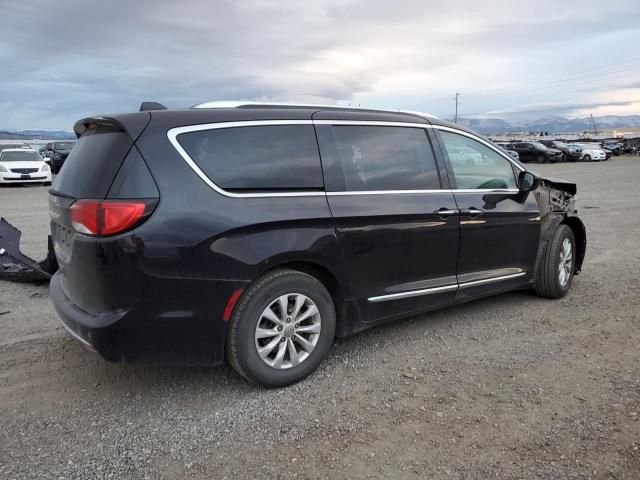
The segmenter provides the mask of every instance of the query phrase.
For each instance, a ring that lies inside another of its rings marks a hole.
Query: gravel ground
[[[328,360],[307,381],[281,390],[264,390],[248,385],[228,368],[191,369],[157,368],[107,363],[69,338],[59,324],[48,300],[47,286],[0,283],[0,478],[129,479],[224,478],[443,478],[640,479],[640,248],[640,192],[640,158],[616,157],[606,163],[539,165],[535,171],[579,182],[578,207],[588,229],[589,243],[584,269],[566,298],[555,301],[541,299],[528,292],[506,294],[399,322],[335,342]],[[48,226],[45,187],[0,189],[0,212],[24,231],[24,252],[38,258],[45,252]]]

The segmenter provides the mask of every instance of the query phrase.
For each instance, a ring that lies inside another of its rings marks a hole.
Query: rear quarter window
[[[306,190],[323,190],[323,179],[317,143],[314,130],[312,125],[265,125],[259,126],[220,128],[183,133],[177,136],[177,141],[189,156],[208,177],[219,187],[231,191]]]
[[[94,198],[99,199],[105,197],[114,178],[127,153],[130,149],[133,143],[129,135],[124,132],[93,133],[89,131],[83,135],[73,147],[53,185],[52,190],[75,198]]]

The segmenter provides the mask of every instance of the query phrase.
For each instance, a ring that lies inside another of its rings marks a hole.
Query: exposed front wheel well
[[[583,261],[585,256],[587,239],[586,238],[586,229],[582,221],[577,217],[568,217],[560,224],[564,224],[568,226],[572,229],[574,235],[576,246],[576,260],[574,270],[576,274],[580,273]]]

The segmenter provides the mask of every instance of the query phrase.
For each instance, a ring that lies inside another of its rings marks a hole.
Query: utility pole
[[[590,114],[590,127],[594,135],[597,135],[598,133],[597,128],[593,114]]]
[[[460,93],[456,92],[455,97],[455,112],[454,123],[457,123],[458,115],[458,106]]]

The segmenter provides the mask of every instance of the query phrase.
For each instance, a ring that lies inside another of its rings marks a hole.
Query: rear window
[[[321,190],[323,186],[322,172],[316,138],[312,125],[266,125],[264,126],[222,128],[178,134],[177,140],[189,156],[214,183],[223,189],[235,191],[280,190],[305,190],[310,189]]]
[[[123,132],[94,133],[90,131],[83,135],[73,147],[53,185],[52,190],[76,198],[104,198],[120,166],[133,143],[129,135]]]

